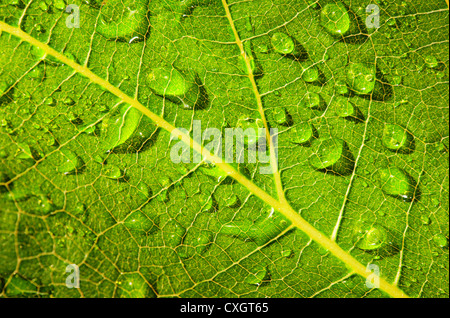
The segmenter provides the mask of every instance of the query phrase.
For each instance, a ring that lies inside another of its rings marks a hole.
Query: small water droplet
[[[295,51],[295,44],[292,38],[286,34],[285,33],[277,32],[278,33],[274,33],[271,37],[271,43],[274,50],[276,52],[280,54],[286,55],[290,54],[294,55]]]
[[[375,80],[376,76],[374,67],[370,65],[361,63],[353,63],[348,66],[347,71],[347,83],[352,90],[357,94],[362,95],[370,94],[374,90],[375,84]]]
[[[282,250],[281,253],[282,257],[289,258],[293,255],[291,254],[293,254],[291,249],[284,249],[286,250]]]
[[[356,108],[350,100],[346,98],[342,97],[343,98],[337,98],[335,104],[335,110],[338,116],[343,118],[352,117],[356,117],[357,112]]]
[[[425,215],[421,215],[420,219],[422,224],[427,225],[428,225],[432,222],[431,221],[429,217]]]
[[[436,57],[429,55],[430,56],[425,56],[424,60],[427,67],[431,69],[436,68],[438,66],[438,62],[436,58]]]
[[[186,229],[177,221],[173,219],[170,219],[165,225],[162,231],[163,235],[163,238],[166,246],[172,247],[176,247],[181,244],[182,239],[186,232]]]
[[[306,93],[303,99],[303,103],[306,107],[314,109],[323,109],[324,107],[324,103],[320,95],[314,92],[309,92],[307,93]]]
[[[45,12],[48,11],[49,7],[46,2],[42,1],[38,3],[39,8],[43,11]]]
[[[155,229],[155,225],[153,221],[148,218],[143,212],[139,211],[136,211],[132,213],[125,219],[124,224],[127,228],[131,230],[135,230],[144,232],[148,234],[149,233],[154,229]]]
[[[102,169],[102,176],[103,176],[110,179],[120,179],[124,177],[123,171],[118,167],[117,166],[112,164],[107,164],[109,165],[104,165]]]
[[[305,82],[310,83],[316,82],[319,78],[319,71],[317,67],[318,66],[315,66],[313,62],[309,61],[302,64],[302,78]]]

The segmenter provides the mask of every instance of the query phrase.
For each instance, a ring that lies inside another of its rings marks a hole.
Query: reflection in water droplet
[[[314,135],[314,128],[312,124],[307,122],[294,126],[288,133],[289,133],[289,141],[293,143],[300,144],[304,144],[312,140],[312,139]]]
[[[314,63],[309,61],[302,64],[303,71],[302,72],[302,78],[305,82],[310,83],[316,82],[319,78],[319,71],[317,67],[317,66],[314,65]]]
[[[338,116],[343,118],[352,117],[356,117],[357,113],[356,108],[350,100],[346,98],[342,97],[343,98],[337,98],[335,104],[335,109]]]
[[[124,175],[123,176],[123,171],[118,167],[117,166],[112,164],[107,164],[109,165],[104,165],[102,169],[102,176],[103,176],[110,179],[121,179]]]
[[[125,219],[124,224],[127,228],[131,230],[135,230],[144,232],[148,234],[152,232],[152,230],[156,229],[154,222],[147,217],[143,212],[139,211],[136,211],[132,213]]]

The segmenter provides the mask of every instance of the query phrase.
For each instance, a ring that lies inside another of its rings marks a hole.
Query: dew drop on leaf
[[[357,94],[364,95],[369,94],[373,91],[375,86],[376,80],[375,68],[367,64],[359,63],[351,63],[347,68],[347,83],[352,90]]]
[[[309,162],[312,167],[318,170],[330,170],[338,174],[344,175],[350,173],[353,169],[354,164],[352,156],[346,144],[342,139],[336,138],[331,138],[327,139],[322,139],[314,140],[312,144],[312,150],[313,152],[309,159]]]
[[[445,235],[441,234],[438,234],[433,237],[433,239],[434,243],[438,246],[442,248],[448,247],[449,243],[448,244],[448,239]]]
[[[405,201],[412,201],[414,197],[415,187],[415,183],[412,177],[406,172],[404,170],[394,166],[379,169],[378,175],[380,186],[383,192],[391,196],[403,199]]]
[[[269,278],[269,276],[268,271],[266,267],[258,269],[253,273],[249,273],[249,275],[244,279],[244,283],[252,285],[260,286],[263,282],[263,281],[267,281]]]
[[[149,75],[148,73],[147,80],[149,86],[155,94],[166,98],[175,103],[180,104],[186,109],[193,109],[200,101],[201,93],[200,88],[194,75],[186,73],[185,75],[175,68],[171,67],[159,67],[153,69]]]
[[[162,231],[163,235],[163,238],[166,246],[171,247],[176,247],[181,244],[182,239],[186,232],[186,229],[177,221],[173,219],[170,219],[165,225]]]
[[[314,128],[312,124],[308,122],[304,122],[295,126],[288,132],[289,136],[289,140],[291,143],[300,144],[304,144],[310,142],[314,136]]]
[[[430,223],[431,222],[429,217],[425,215],[421,215],[420,219],[422,224],[425,225],[429,225]]]
[[[382,142],[385,147],[390,150],[395,151],[411,151],[413,148],[414,137],[404,128],[398,125],[394,124],[385,124],[383,132]]]
[[[60,155],[62,159],[62,163],[58,166],[57,171],[61,173],[67,174],[71,174],[77,172],[84,164],[81,158],[78,156],[72,151],[68,149],[61,149],[60,151]]]
[[[341,2],[327,4],[321,11],[320,16],[320,23],[330,35],[335,36],[343,36],[347,34],[350,30],[351,22],[350,17],[346,8]]]
[[[274,50],[276,52],[280,54],[286,55],[295,53],[295,44],[292,38],[286,34],[285,33],[277,32],[278,33],[274,33],[271,37],[271,43]]]
[[[438,66],[438,62],[436,58],[437,57],[432,56],[428,55],[430,56],[425,56],[425,58],[424,58],[426,66],[431,69],[436,68]]]
[[[303,100],[304,105],[309,108],[316,109],[323,109],[323,101],[321,97],[318,93],[312,92],[307,92],[304,97]]]
[[[123,176],[123,171],[118,167],[117,166],[112,164],[107,164],[109,165],[104,165],[102,169],[102,175],[107,178],[112,179],[121,179],[124,175]]]
[[[157,297],[153,291],[150,286],[146,281],[140,274],[136,273],[131,274],[121,274],[117,281],[118,286],[117,291],[117,295],[121,298],[152,298]]]
[[[337,98],[335,104],[335,110],[338,116],[343,118],[352,117],[356,117],[357,113],[356,107],[353,104],[353,103],[346,98]]]
[[[305,82],[310,83],[316,82],[319,78],[319,71],[317,67],[317,66],[314,65],[314,63],[309,61],[302,64],[302,78]]]
[[[373,251],[377,253],[380,257],[381,255],[386,256],[392,253],[394,248],[391,237],[388,231],[382,225],[376,224],[370,225],[364,222],[358,222],[354,230],[353,237],[353,241],[356,247],[362,250],[369,252]]]
[[[128,229],[132,230],[136,230],[148,233],[150,233],[152,229],[155,229],[155,225],[152,220],[149,219],[143,212],[139,211],[136,211],[132,213],[125,219],[124,224]]]

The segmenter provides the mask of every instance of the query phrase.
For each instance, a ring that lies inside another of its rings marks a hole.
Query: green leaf
[[[401,1],[379,1],[380,28],[368,28],[365,1],[305,1],[267,0],[230,2],[225,0],[167,1],[73,1],[80,9],[80,28],[69,28],[65,21],[76,17],[64,11],[66,1],[23,1],[1,2],[0,8],[0,297],[448,297],[448,143],[449,139],[448,80],[448,7],[444,1],[433,0],[411,6]],[[264,133],[243,140],[244,161],[227,162],[211,149],[215,137],[201,136],[208,127],[225,137],[227,128],[277,128],[277,132],[260,148]],[[80,288],[67,288],[69,264],[79,265]],[[373,276],[367,265],[380,267],[380,285],[369,290],[365,281]],[[186,152],[189,162],[174,162],[174,149]],[[254,162],[246,154],[253,148],[260,150]]]

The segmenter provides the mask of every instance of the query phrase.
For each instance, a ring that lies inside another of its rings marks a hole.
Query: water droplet
[[[390,84],[394,86],[397,86],[402,84],[402,77],[397,75],[391,77]]]
[[[201,254],[205,252],[209,247],[213,239],[213,232],[205,230],[199,230],[192,228],[187,233],[182,246],[177,247],[177,254],[182,258],[188,258],[194,256],[197,252],[197,254]]]
[[[406,201],[412,201],[414,197],[415,193],[415,183],[412,177],[408,174],[402,169],[393,166],[385,168],[379,169],[378,173],[380,185],[383,192],[391,196],[401,198]]]
[[[340,95],[344,95],[348,94],[349,90],[348,91],[347,83],[345,81],[341,80],[337,80],[334,88],[335,92]]]
[[[320,18],[321,24],[330,35],[335,36],[343,36],[347,34],[350,30],[351,22],[350,17],[345,6],[340,2],[332,3],[325,5],[320,14]]]
[[[48,11],[49,7],[46,2],[42,1],[38,3],[39,8],[43,11],[45,12]]]
[[[163,238],[166,246],[172,247],[176,247],[181,244],[182,239],[185,234],[186,230],[179,222],[173,219],[172,219],[167,222],[162,231],[163,235]]]
[[[433,237],[433,241],[434,241],[436,245],[442,248],[448,247],[449,243],[448,244],[448,239],[445,235],[441,234],[438,234]]]
[[[141,150],[143,146],[157,129],[155,125],[147,116],[143,115],[140,111],[128,104],[121,103],[115,111],[110,113],[103,121],[100,129],[103,143],[106,150],[109,151],[113,149],[119,152],[125,152]]]
[[[64,99],[63,103],[66,105],[74,105],[75,103],[75,102],[72,98],[68,97],[65,99]]]
[[[207,175],[213,178],[218,182],[224,182],[225,180],[229,181],[230,180],[228,174],[218,167],[213,163],[203,163],[199,168],[200,171],[206,175]]]
[[[12,297],[22,296],[26,296],[30,297],[37,294],[38,293],[38,289],[36,285],[29,281],[16,274],[15,274],[11,279],[5,290],[6,295]]]
[[[306,107],[314,109],[323,109],[324,107],[324,103],[320,95],[314,92],[309,92],[307,93],[306,93],[303,99],[303,103]]]
[[[45,70],[44,66],[40,64],[31,70],[27,75],[30,78],[35,79],[42,80],[45,74]]]
[[[344,175],[350,173],[353,169],[354,164],[352,155],[346,144],[342,139],[334,138],[313,141],[312,146],[313,154],[309,157],[309,162],[312,167],[318,170],[330,170],[338,174]]]
[[[288,115],[285,108],[283,107],[279,107],[281,108],[274,108],[270,109],[268,116],[268,119],[271,121],[275,122],[276,124],[283,125],[288,125],[290,120],[289,119]]]
[[[291,222],[272,208],[264,215],[257,219],[254,223],[249,220],[233,221],[223,225],[220,229],[219,233],[222,234],[237,237],[243,240],[249,239],[255,242],[259,246],[263,245],[278,235],[289,226]]]
[[[385,124],[383,132],[382,142],[385,147],[390,150],[395,151],[403,151],[408,152],[412,150],[413,148],[414,137],[404,128],[398,125],[394,124]]]
[[[424,58],[426,66],[431,69],[436,68],[438,66],[438,62],[436,58],[437,57],[431,56],[425,56],[425,58]]]
[[[264,138],[265,136],[263,129],[264,125],[263,121],[255,114],[250,117],[248,116],[241,116],[238,120],[237,124],[237,128],[241,128],[245,132],[249,128],[252,133],[244,136],[244,145],[251,146],[256,145],[260,138]]]
[[[302,78],[305,82],[310,83],[312,83],[318,80],[319,78],[319,71],[317,67],[317,66],[314,65],[314,63],[309,61],[302,64]]]
[[[56,105],[56,101],[53,97],[50,97],[46,98],[44,103],[48,106],[54,106]]]
[[[65,10],[66,6],[64,0],[54,0],[54,3],[53,4],[55,8],[61,11]]]
[[[311,141],[314,136],[314,128],[312,124],[307,122],[294,126],[289,132],[288,131],[290,139],[289,137],[290,142],[298,144],[304,144],[310,141]]]
[[[229,197],[225,198],[225,206],[232,208],[236,208],[240,206],[240,201],[237,195],[233,194]]]
[[[116,282],[118,286],[117,293],[120,298],[152,298],[156,297],[155,293],[145,279],[141,275],[137,273],[131,274],[121,274]]]
[[[268,271],[266,267],[262,268],[261,268],[252,273],[251,273],[244,279],[244,283],[252,285],[260,286],[263,282],[269,279]]]
[[[58,166],[57,171],[61,173],[68,174],[76,173],[84,164],[80,157],[78,157],[75,153],[70,150],[66,149],[60,149],[60,154],[62,158],[62,163]]]
[[[140,182],[137,187],[138,193],[142,198],[146,200],[152,196],[152,191],[150,187],[145,183],[144,182]]]
[[[357,222],[353,235],[353,241],[356,247],[362,250],[370,252],[371,251],[376,251],[378,255],[386,255],[392,252],[393,245],[392,244],[389,232],[382,226],[378,224],[370,225],[364,222]]]
[[[123,171],[118,167],[117,166],[112,164],[107,164],[109,165],[104,165],[102,169],[102,176],[103,176],[110,179],[120,179],[124,177]]]
[[[149,28],[149,18],[147,17],[148,9],[148,0],[140,0],[129,3],[125,3],[120,0],[109,0],[102,9],[102,14],[96,29],[98,33],[110,40],[116,40],[125,41],[129,43],[143,40],[146,36]],[[121,11],[121,14],[116,11]]]
[[[244,41],[243,47],[244,45],[244,50],[246,57],[249,61],[250,65],[251,74],[255,75],[260,75],[259,69],[257,67],[255,58],[253,54],[252,45],[253,44],[249,41],[245,42]],[[250,74],[244,57],[241,54],[239,57],[241,63],[241,67],[244,72],[244,74],[248,75]]]
[[[15,157],[21,159],[34,159],[31,151],[30,146],[24,143],[17,143],[18,149]]]
[[[75,215],[80,215],[86,211],[86,205],[81,202],[77,202],[74,208],[74,211]]]
[[[425,215],[421,215],[420,219],[422,224],[427,225],[428,225],[432,222],[431,221],[429,217]]]
[[[45,214],[47,214],[54,211],[55,209],[55,208],[51,200],[47,197],[43,195],[40,195],[38,200],[38,204],[36,210],[38,212]]]
[[[346,98],[342,97],[341,98],[337,98],[335,104],[335,110],[338,116],[343,118],[352,117],[356,117],[357,112],[356,108],[350,100]]]
[[[288,250],[282,250],[281,253],[282,257],[288,258],[292,256],[292,250],[290,249],[286,249]]]
[[[170,178],[166,177],[161,177],[163,178],[159,179],[159,182],[162,188],[162,190],[158,196],[157,197],[158,200],[162,202],[167,202],[169,199],[169,191],[168,193],[169,188],[172,184],[172,182]]]
[[[370,94],[374,89],[376,81],[375,80],[376,77],[375,68],[367,64],[359,63],[353,63],[348,66],[347,71],[347,83],[352,90],[357,94],[363,95]]]
[[[148,218],[143,212],[139,211],[136,211],[132,213],[125,219],[124,224],[127,228],[131,230],[135,230],[144,232],[149,233],[154,229],[155,229],[155,225],[153,221]]]
[[[162,96],[177,104],[181,104],[186,109],[193,109],[200,101],[200,88],[194,75],[187,73],[183,74],[178,70],[172,67],[160,67],[152,70],[152,71],[147,77],[148,83],[153,92],[157,95]]]
[[[286,34],[285,33],[277,32],[278,33],[274,33],[271,37],[271,43],[274,50],[276,52],[280,54],[287,55],[295,55],[295,44],[292,38]]]

